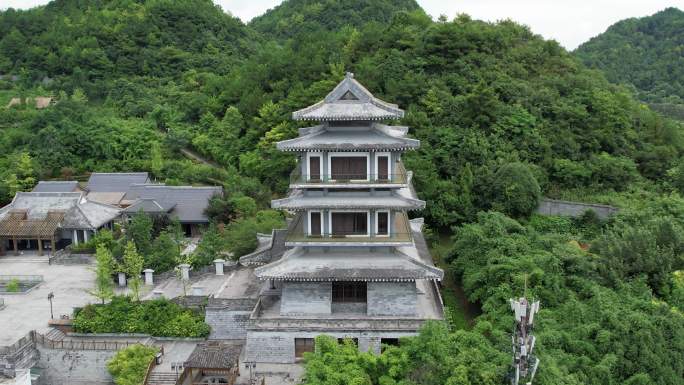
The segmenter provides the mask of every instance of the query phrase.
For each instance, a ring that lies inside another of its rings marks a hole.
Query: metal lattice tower
[[[534,316],[539,310],[539,301],[535,301],[530,304],[524,296],[517,300],[510,299],[511,308],[515,315],[515,328],[512,336],[513,360],[511,375],[511,384],[514,385],[524,384],[531,385],[539,364],[539,359],[532,353],[535,345],[535,337],[532,333],[533,328]]]

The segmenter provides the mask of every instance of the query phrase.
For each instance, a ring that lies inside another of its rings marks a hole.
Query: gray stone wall
[[[331,314],[331,306],[332,284],[329,282],[283,282],[281,301],[281,307],[280,311],[281,315],[312,314]]]
[[[260,363],[292,363],[296,362],[294,344],[295,338],[314,338],[322,333],[310,331],[286,332],[256,331],[248,331],[245,349],[245,361],[254,361]],[[382,338],[399,338],[416,335],[416,333],[410,332],[329,332],[323,333],[335,338],[357,338],[360,351],[371,351],[379,354],[381,347],[380,342]]]
[[[37,359],[38,353],[30,333],[25,336],[9,347],[0,347],[0,374],[11,377],[15,376],[16,370],[25,369],[29,369],[33,366]]]
[[[40,355],[37,366],[43,369],[41,377],[38,385],[87,385],[91,384],[102,385],[107,385],[114,383],[106,368],[106,364],[116,353],[116,351],[108,350],[72,350],[50,349],[39,345],[38,348]]]
[[[379,316],[385,315],[392,316],[415,316],[417,313],[417,292],[415,282],[369,282],[367,288],[367,303],[368,315]]]
[[[577,217],[581,216],[585,212],[590,210],[595,212],[599,218],[604,220],[619,211],[619,209],[610,205],[593,204],[558,200],[543,198],[537,210],[537,214]]]
[[[251,311],[235,311],[222,308],[207,308],[205,314],[205,320],[211,327],[211,333],[208,339],[242,339],[246,337],[247,333],[246,328],[246,324],[250,316]]]

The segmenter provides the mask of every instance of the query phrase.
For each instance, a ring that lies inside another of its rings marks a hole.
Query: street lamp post
[[[52,300],[54,297],[54,296],[53,292],[50,292],[47,297],[48,301],[49,299],[50,305],[51,319],[54,319],[53,312],[53,304]]]

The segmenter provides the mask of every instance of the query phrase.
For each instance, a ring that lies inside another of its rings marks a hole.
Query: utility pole
[[[516,300],[510,299],[511,308],[515,315],[515,328],[512,335],[513,361],[510,376],[512,385],[517,385],[522,384],[531,385],[539,364],[539,360],[533,353],[536,339],[532,333],[533,329],[534,316],[539,310],[540,301],[530,303],[524,296]],[[526,283],[525,285],[525,294],[526,292]]]

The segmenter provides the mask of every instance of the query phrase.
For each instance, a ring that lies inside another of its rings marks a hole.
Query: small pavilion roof
[[[272,200],[271,205],[273,209],[289,209],[293,210],[302,209],[382,209],[415,210],[425,208],[425,202],[414,197],[409,188],[403,188],[395,191],[390,195],[379,195],[375,196],[365,195],[352,195],[346,196],[342,195],[306,196],[302,190],[292,190],[289,196],[282,199]]]
[[[243,345],[239,343],[231,342],[207,341],[198,344],[183,365],[187,368],[212,369],[230,369],[237,366],[239,358]]]
[[[404,117],[404,111],[400,109],[397,105],[383,101],[375,97],[362,85],[354,79],[353,74],[348,72],[343,80],[326,96],[324,100],[305,108],[294,112],[292,116],[294,120],[334,121],[337,120],[371,120],[398,119]]]
[[[39,181],[37,185],[33,188],[32,192],[75,192],[79,191],[79,186],[77,181]]]
[[[284,151],[319,151],[323,150],[334,151],[354,151],[363,150],[386,151],[401,151],[415,149],[421,145],[419,140],[404,137],[408,128],[400,126],[391,126],[375,123],[369,126],[335,128],[324,125],[315,126],[300,130],[300,137],[278,142],[277,149]]]
[[[443,271],[403,252],[393,249],[389,251],[357,252],[351,253],[332,249],[327,251],[300,247],[296,247],[287,251],[281,259],[264,266],[255,268],[255,275],[262,280],[268,279],[306,281],[411,281],[423,279],[434,279],[441,280],[443,276]]]

